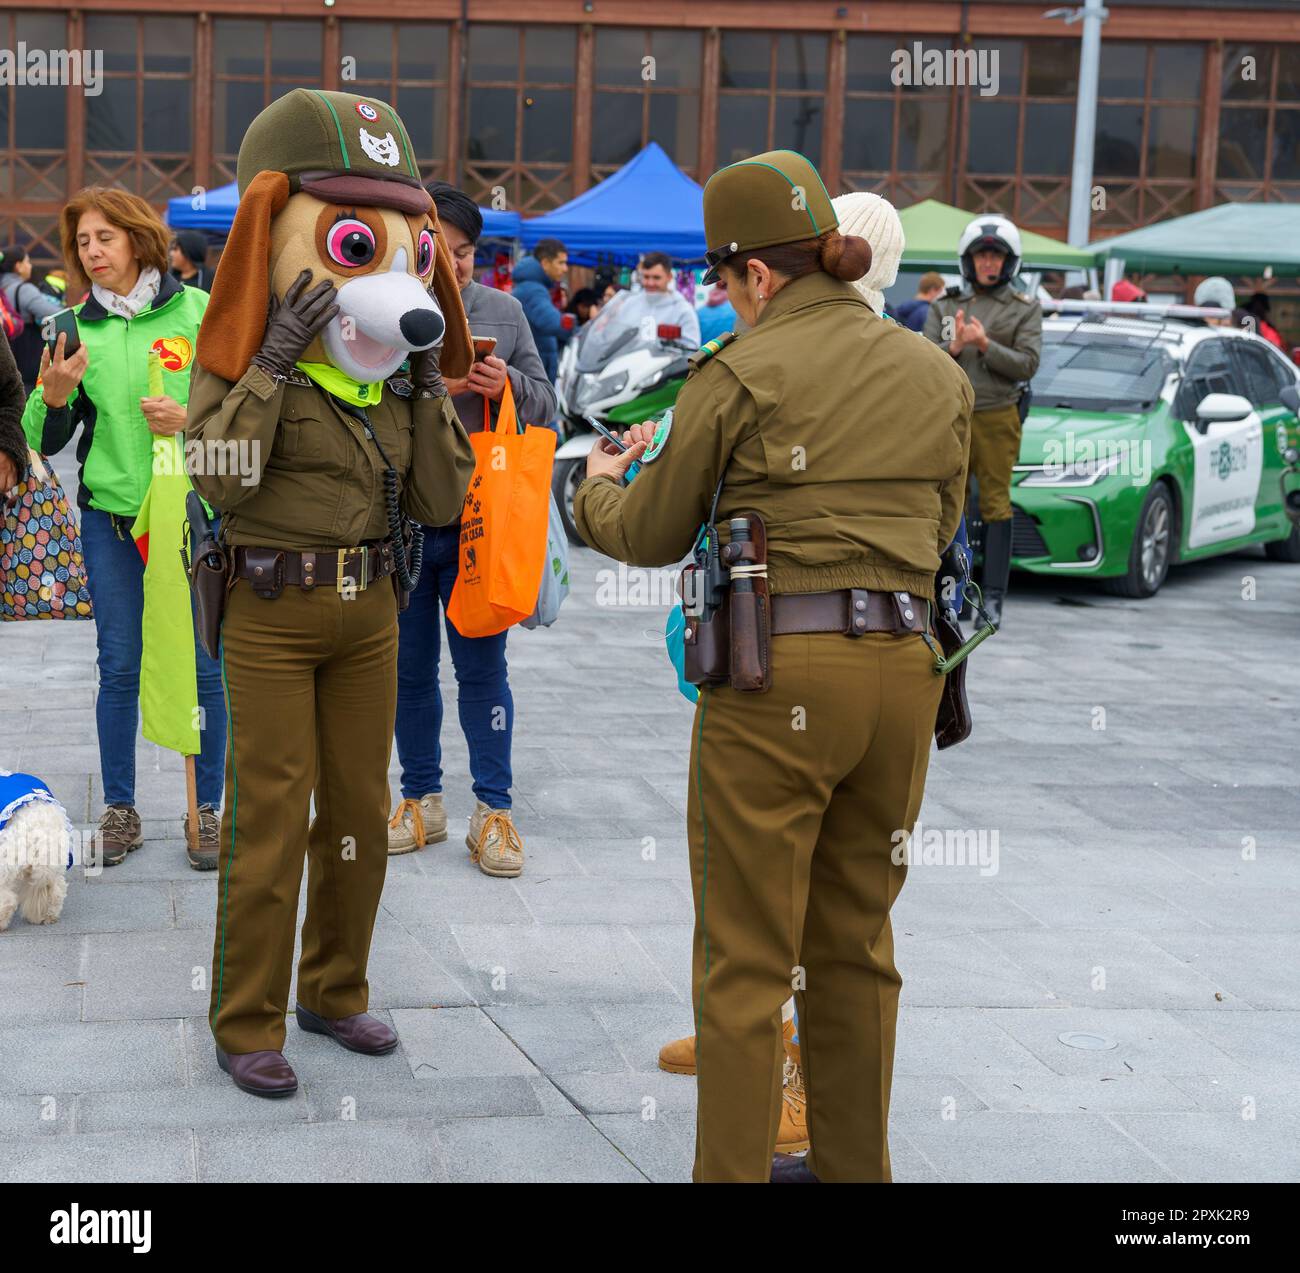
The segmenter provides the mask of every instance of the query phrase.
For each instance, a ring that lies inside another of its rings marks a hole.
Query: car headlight
[[[1092,485],[1101,478],[1115,472],[1120,466],[1123,457],[1117,454],[1107,456],[1047,465],[1028,474],[1020,485],[1039,487],[1076,487]]]

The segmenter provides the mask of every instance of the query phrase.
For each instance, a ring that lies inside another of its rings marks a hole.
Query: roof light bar
[[[1141,318],[1204,318],[1231,319],[1232,312],[1223,308],[1171,303],[1124,302],[1067,299],[1041,301],[1042,311],[1049,313],[1071,313],[1107,315]]]

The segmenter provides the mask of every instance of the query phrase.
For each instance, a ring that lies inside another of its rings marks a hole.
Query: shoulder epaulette
[[[963,288],[961,284],[955,284],[950,286],[944,291],[944,299],[955,299],[963,295]]]
[[[386,382],[386,387],[400,397],[409,399],[412,395],[413,388],[412,381],[405,375],[396,375],[389,378]]]
[[[1009,289],[1011,296],[1023,303],[1029,304],[1033,302],[1033,298],[1027,294],[1013,289]]]
[[[737,334],[733,331],[725,333],[706,342],[688,356],[688,362],[693,368],[697,368],[721,351],[726,345],[737,339]]]

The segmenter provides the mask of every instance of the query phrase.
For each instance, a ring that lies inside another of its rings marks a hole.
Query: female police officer
[[[692,736],[688,826],[696,918],[693,976],[699,1094],[695,1178],[701,1181],[766,1181],[771,1169],[781,1103],[781,1005],[795,987],[811,1116],[809,1170],[826,1181],[889,1181],[886,1131],[900,978],[894,967],[889,911],[907,871],[890,853],[918,817],[941,684],[922,636],[939,556],[960,520],[973,392],[959,368],[928,341],[876,317],[849,282],[867,272],[871,253],[864,240],[840,235],[829,197],[813,164],[794,152],[776,150],[723,168],[705,186],[704,210],[711,268],[750,331],[700,351],[667,427],[631,429],[629,451],[594,450],[574,507],[577,525],[588,544],[620,560],[648,566],[675,563],[688,552],[722,480],[717,522],[754,510],[766,521],[772,625],[769,692],[702,688]],[[626,489],[618,481],[637,457],[642,471]]]

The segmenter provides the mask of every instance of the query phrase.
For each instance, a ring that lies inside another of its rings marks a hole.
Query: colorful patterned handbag
[[[88,619],[93,617],[78,522],[55,473],[42,456],[30,452],[30,470],[25,482],[19,485],[17,502],[4,509],[0,530],[0,620],[51,619]]]

